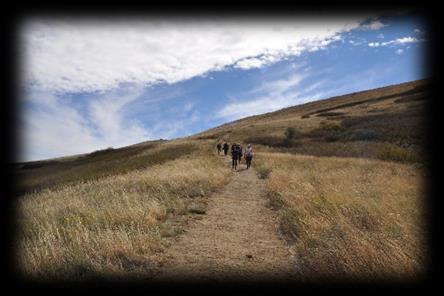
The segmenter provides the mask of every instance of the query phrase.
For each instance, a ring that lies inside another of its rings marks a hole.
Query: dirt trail
[[[166,252],[159,263],[162,267],[155,279],[191,279],[202,280],[259,279],[263,277],[268,280],[288,275],[292,272],[293,266],[289,249],[278,234],[276,219],[272,210],[266,207],[266,199],[263,195],[264,181],[260,180],[252,169],[246,170],[245,164],[241,164],[236,172],[233,172],[233,178],[224,188],[210,197],[206,214],[202,216],[202,220],[192,221],[187,230]]]

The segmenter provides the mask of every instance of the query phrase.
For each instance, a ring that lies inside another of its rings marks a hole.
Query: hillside
[[[426,106],[428,84],[427,80],[421,80],[332,98],[313,102],[243,119],[214,128],[192,137],[192,139],[213,139],[246,142],[272,147],[274,151],[298,153],[319,156],[342,156],[365,157],[414,162],[425,156],[421,148],[426,136],[425,132],[427,105]],[[289,127],[293,127],[296,131],[295,139],[290,143],[284,141],[284,131]]]
[[[428,160],[423,148],[426,137],[426,117],[429,81],[421,80],[322,100],[238,120],[183,139],[147,142],[118,149],[107,149],[73,157],[17,164],[18,185],[19,249],[18,265],[22,273],[31,278],[47,278],[82,279],[88,277],[155,277],[159,274],[169,274],[168,265],[179,274],[190,267],[217,278],[221,273],[248,275],[249,280],[272,264],[277,271],[288,265],[292,271],[285,275],[295,279],[380,278],[415,278],[423,272],[425,257],[423,200],[425,195],[423,166]],[[255,150],[253,173],[244,169],[244,162],[238,171],[231,171],[227,157],[216,154],[216,143],[225,140],[229,142],[252,143]],[[274,248],[280,259],[274,262],[269,250]],[[262,238],[256,242],[250,233],[257,233]]]

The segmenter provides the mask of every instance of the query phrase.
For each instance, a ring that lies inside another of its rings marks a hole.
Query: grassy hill
[[[229,141],[249,142],[270,147],[274,151],[297,153],[319,156],[348,156],[412,162],[425,160],[420,158],[426,156],[421,149],[425,140],[427,101],[427,81],[422,80],[355,93],[309,103],[239,120],[201,133],[191,138],[196,139],[225,139]],[[290,127],[295,128],[295,137],[289,141],[285,141],[285,130]]]
[[[232,173],[226,162],[219,161],[215,156],[215,144],[220,141],[252,143],[256,152],[252,166],[265,184],[268,205],[279,215],[279,230],[297,257],[299,278],[383,278],[390,277],[405,278],[420,275],[424,267],[425,254],[424,236],[424,165],[428,160],[423,147],[426,136],[426,117],[428,80],[421,80],[322,100],[238,120],[183,139],[147,142],[119,149],[107,149],[73,157],[17,164],[19,198],[17,204],[19,223],[19,271],[31,277],[80,279],[89,276],[145,276],[151,272],[146,258],[167,248],[165,239],[182,233],[187,221],[205,212],[208,196],[229,182]]]

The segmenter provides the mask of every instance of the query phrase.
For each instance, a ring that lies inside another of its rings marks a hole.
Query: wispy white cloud
[[[347,41],[352,45],[355,46],[361,45],[363,43],[358,41],[352,40]]]
[[[385,42],[372,42],[368,43],[368,46],[371,47],[390,46],[402,45],[410,43],[421,42],[425,40],[421,40],[414,37],[408,36],[410,37],[405,37],[399,38]]]
[[[194,103],[190,102],[186,102],[183,108],[183,111],[188,112],[192,110],[194,106]]]
[[[236,68],[246,69],[259,68],[266,64],[268,62],[264,59],[256,58],[245,58],[247,59],[243,59],[237,62],[234,66]]]
[[[154,84],[163,81],[172,83],[188,79],[215,70],[220,70],[230,65],[244,69],[258,67],[275,62],[288,55],[296,55],[306,50],[312,51],[321,49],[331,43],[340,39],[339,34],[360,27],[360,18],[351,18],[337,19],[304,19],[293,21],[258,22],[241,20],[223,20],[165,21],[156,19],[147,21],[128,20],[124,21],[75,21],[64,19],[29,20],[23,25],[21,37],[24,60],[24,82],[45,91],[60,92],[86,92],[111,89],[122,83]]]
[[[152,118],[154,123],[148,127],[134,117],[133,113],[139,109],[139,105],[131,106],[132,103],[136,102],[145,96],[147,90],[139,85],[130,84],[111,91],[89,95],[81,111],[69,102],[72,101],[60,95],[34,90],[26,95],[25,106],[20,114],[22,125],[19,130],[22,151],[18,155],[21,161],[29,161],[90,152],[108,147],[120,147],[148,140],[163,138],[171,138],[176,137],[178,133],[182,133],[200,118],[200,114],[195,108],[194,102],[186,101],[181,104],[174,104],[171,108],[170,113],[174,114],[174,120],[167,120],[157,109],[150,111],[150,106],[158,104],[158,100],[148,100],[148,107],[144,111],[146,118]],[[168,101],[170,93],[162,93]],[[172,90],[172,94],[177,94],[177,90]],[[161,101],[166,101],[158,98]]]
[[[360,73],[358,79],[355,72],[339,77],[329,75],[330,69],[312,69],[307,66],[299,70],[297,75],[291,74],[285,78],[277,79],[267,82],[244,94],[239,95],[221,109],[216,115],[216,117],[231,121],[245,117],[275,111],[284,108],[313,101],[371,88],[384,86],[384,77],[388,77],[393,75],[393,67],[386,67],[382,70],[378,67],[370,68]]]
[[[303,80],[310,74],[303,70],[301,74],[293,74],[287,77],[266,82],[244,94],[232,99],[232,101],[222,108],[216,115],[216,117],[228,120],[233,120],[248,116],[255,115],[268,112],[273,111],[299,103],[301,103],[309,99],[316,99],[316,96],[303,97],[298,89],[298,87]],[[318,86],[314,86],[310,89],[313,90]]]
[[[133,121],[130,123],[124,119],[124,115],[123,110],[126,105],[138,99],[143,92],[143,87],[132,85],[100,95],[89,102],[89,112],[88,117],[95,127],[97,132],[103,140],[109,143],[118,143],[125,137],[130,139],[143,137],[147,137],[147,131],[144,131],[141,125]]]
[[[30,95],[39,100],[39,105],[31,107],[27,106],[20,115],[22,124],[20,132],[22,150],[19,156],[20,160],[35,160],[89,152],[107,147],[119,147],[147,140],[153,138],[154,134],[142,126],[138,121],[124,119],[122,110],[125,104],[135,99],[135,93],[128,93],[127,97],[115,97],[111,95],[105,99],[101,96],[88,104],[89,116],[79,111],[68,103],[62,98],[50,93],[39,92]]]
[[[384,27],[388,26],[388,25],[383,23],[379,20],[374,20],[367,23],[365,24],[360,27],[360,29],[365,30],[378,30]]]

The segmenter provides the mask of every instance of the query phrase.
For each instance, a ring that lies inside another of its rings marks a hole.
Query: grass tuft
[[[257,171],[258,177],[261,179],[267,179],[269,176],[271,172],[271,169],[267,167],[261,166],[256,169]]]

